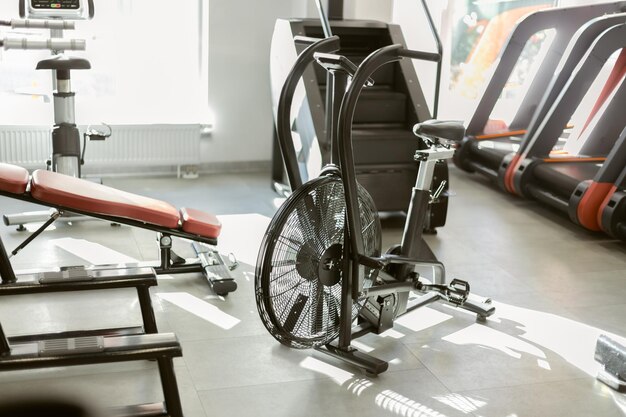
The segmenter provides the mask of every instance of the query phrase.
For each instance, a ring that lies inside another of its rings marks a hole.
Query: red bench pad
[[[51,204],[92,213],[119,217],[173,229],[178,228],[180,218],[177,209],[166,202],[130,193],[81,179],[45,170],[38,170],[33,173],[31,183],[31,195],[36,199]]]
[[[186,208],[181,208],[180,212],[180,216],[183,222],[182,228],[185,232],[211,238],[217,239],[221,231],[222,224],[215,215],[194,209]]]
[[[2,163],[0,163],[0,191],[16,194],[22,194],[26,192],[27,187],[29,180],[29,174],[26,169],[18,166]]]

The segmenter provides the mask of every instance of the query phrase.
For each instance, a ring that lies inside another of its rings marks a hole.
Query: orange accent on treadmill
[[[600,224],[598,221],[598,212],[602,205],[604,200],[614,185],[611,183],[598,183],[592,181],[590,185],[585,192],[577,207],[577,218],[579,223],[584,227],[590,230],[597,231],[601,230]]]
[[[597,218],[596,220],[599,226],[603,231],[608,232],[608,230],[604,230],[602,226],[602,217],[603,213],[612,197],[617,190],[618,188],[617,186],[613,184],[611,188],[605,197],[600,206],[597,212]]]
[[[523,136],[526,132],[526,130],[514,130],[510,131],[505,131],[496,133],[477,135],[474,138],[477,140],[486,140],[496,138],[511,136]]]
[[[505,174],[504,184],[506,189],[509,193],[517,195],[518,194],[515,189],[513,180],[515,172],[518,168],[519,163],[521,154],[516,154],[511,161],[509,165]]]

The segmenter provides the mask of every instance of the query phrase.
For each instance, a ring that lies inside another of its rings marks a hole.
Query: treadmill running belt
[[[573,193],[580,182],[594,179],[596,175],[602,166],[602,164],[597,162],[552,162],[548,163],[544,162],[538,164],[534,169],[533,173],[535,179],[533,182],[542,184],[548,189],[558,194],[568,197]]]

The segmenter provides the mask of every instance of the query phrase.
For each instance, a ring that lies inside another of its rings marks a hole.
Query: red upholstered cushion
[[[222,225],[215,215],[194,209],[186,208],[181,208],[180,212],[180,216],[182,220],[182,228],[185,232],[205,237],[216,239],[220,234]]]
[[[38,170],[33,173],[31,183],[31,195],[37,200],[71,209],[75,209],[97,214],[115,216],[125,218],[169,228],[178,228],[180,217],[176,208],[165,202],[119,190],[99,184],[73,177],[49,171]]]
[[[2,163],[0,163],[0,191],[2,191],[17,194],[23,194],[26,190],[29,180],[29,174],[26,169],[18,166]]]

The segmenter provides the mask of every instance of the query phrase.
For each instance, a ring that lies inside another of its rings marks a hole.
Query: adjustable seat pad
[[[189,208],[180,208],[180,214],[182,221],[182,228],[185,232],[211,238],[217,238],[220,234],[222,225],[215,215],[198,210]]]
[[[22,194],[26,192],[27,187],[29,180],[29,174],[26,169],[18,166],[0,163],[0,191],[16,194]]]
[[[114,216],[174,229],[178,228],[180,219],[178,210],[166,202],[130,193],[81,179],[45,170],[38,170],[33,173],[31,183],[31,196],[43,202],[68,208],[104,215]]]

